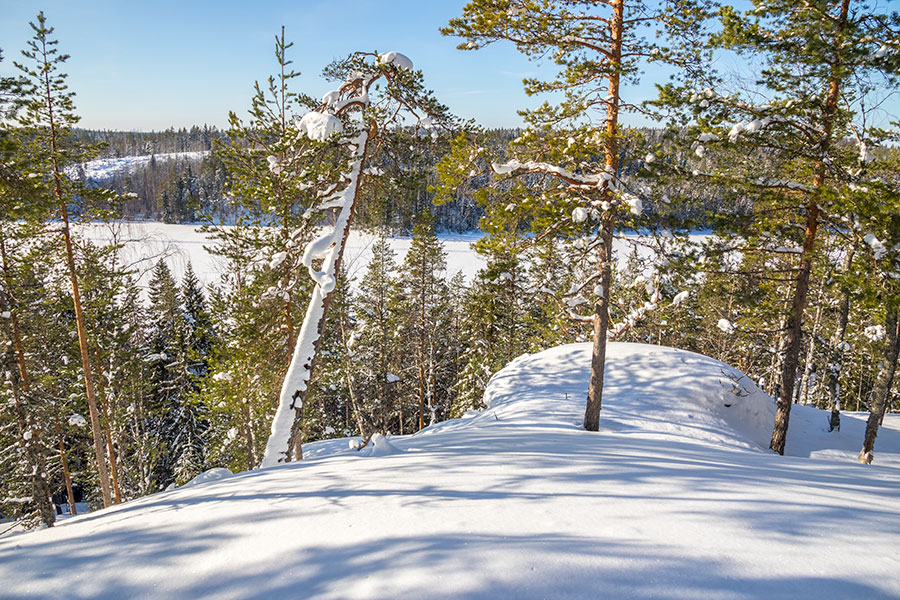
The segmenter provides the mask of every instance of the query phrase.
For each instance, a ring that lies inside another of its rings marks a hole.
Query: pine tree
[[[742,251],[760,254],[753,267],[779,274],[788,294],[778,380],[777,414],[770,446],[783,455],[798,371],[811,276],[821,245],[823,219],[835,224],[847,216],[840,198],[855,186],[869,186],[865,166],[874,158],[873,150],[885,133],[866,126],[866,97],[881,85],[893,85],[900,69],[896,51],[891,53],[900,21],[896,13],[886,14],[871,3],[846,0],[837,3],[815,2],[805,6],[786,0],[758,3],[743,15],[729,6],[721,10],[722,31],[713,38],[714,44],[763,61],[751,93],[719,93],[720,82],[706,74],[677,91],[674,87],[663,89],[663,103],[684,108],[682,125],[692,125],[693,159],[704,166],[687,165],[695,177],[728,187],[730,194],[751,199],[751,211],[722,220],[720,232],[738,229]],[[870,80],[874,88],[855,90],[856,81]]]
[[[343,82],[339,88],[325,95],[321,106],[305,115],[300,122],[305,142],[343,150],[343,160],[330,163],[346,176],[323,192],[320,202],[309,213],[319,219],[331,214],[334,225],[306,247],[302,261],[315,285],[282,388],[263,464],[269,466],[279,462],[302,458],[298,425],[302,419],[304,400],[315,370],[316,357],[320,347],[355,208],[360,197],[360,183],[376,174],[367,168],[368,162],[382,132],[389,131],[403,119],[414,118],[421,124],[447,126],[453,123],[446,108],[440,105],[424,88],[420,72],[414,72],[409,58],[395,52],[382,54],[358,52],[326,69],[326,75]],[[309,159],[302,150],[291,155],[298,165]]]
[[[74,183],[65,176],[63,171],[66,166],[80,162],[85,158],[84,149],[71,139],[70,128],[79,121],[74,111],[73,93],[68,90],[65,81],[66,75],[60,71],[68,56],[57,51],[57,41],[51,38],[54,29],[48,26],[42,12],[37,15],[37,23],[30,23],[35,35],[22,54],[31,64],[13,63],[22,73],[23,94],[28,101],[18,119],[30,140],[29,149],[38,161],[45,178],[46,198],[43,203],[49,219],[52,210],[62,222],[61,230],[64,244],[63,254],[70,280],[81,354],[86,393],[90,410],[90,419],[93,432],[95,455],[104,506],[110,506],[112,499],[100,418],[95,396],[92,365],[83,312],[75,253],[70,225],[69,205],[77,195],[80,199],[82,208],[87,210],[86,201],[91,198],[103,200],[110,199],[101,191],[91,191],[82,187],[77,189]]]
[[[486,169],[495,176],[533,180],[530,189],[515,183],[504,183],[511,209],[532,211],[535,220],[545,225],[542,235],[592,230],[596,236],[597,268],[590,281],[596,281],[592,316],[576,320],[592,320],[594,351],[583,427],[596,432],[599,426],[610,302],[613,233],[617,225],[630,224],[628,214],[641,215],[643,202],[624,181],[619,158],[627,137],[619,125],[620,115],[634,106],[622,93],[622,84],[635,80],[642,60],[683,63],[694,57],[690,38],[700,32],[695,20],[703,14],[690,2],[658,5],[640,1],[555,0],[536,4],[523,0],[473,0],[442,32],[467,39],[458,48],[471,51],[501,40],[513,43],[520,52],[532,58],[549,57],[560,69],[549,81],[525,80],[526,93],[562,92],[564,99],[556,106],[546,102],[536,110],[523,113],[528,127],[511,145],[504,159],[478,147],[452,167],[447,159],[442,174],[451,187]],[[686,39],[667,48],[644,39],[646,22],[654,22],[671,38],[678,34]]]

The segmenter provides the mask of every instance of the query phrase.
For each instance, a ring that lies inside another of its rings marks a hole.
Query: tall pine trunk
[[[586,430],[595,431],[599,430],[599,419],[602,403],[602,395],[604,382],[610,295],[613,229],[614,223],[611,211],[606,211],[602,219],[600,229],[599,262],[601,294],[594,306],[593,329],[593,344],[590,380],[583,425]],[[620,75],[624,22],[624,0],[613,0],[613,18],[611,24],[611,72],[609,77],[607,101],[605,153],[605,165],[608,172],[614,176],[618,169],[618,124]],[[604,184],[603,200],[609,201],[610,192],[608,184]]]
[[[829,398],[828,409],[830,413],[829,424],[829,431],[840,430],[840,413],[841,409],[840,388],[840,379],[842,372],[844,356],[844,341],[849,319],[850,295],[850,288],[846,284],[841,287],[841,298],[839,306],[838,325],[830,341],[831,351],[831,359],[828,370],[828,380],[827,387]],[[843,264],[843,273],[848,273],[851,267],[856,248],[854,246],[848,251]]]
[[[769,447],[780,455],[784,454],[802,338],[803,315],[806,308],[810,276],[818,226],[820,196],[825,183],[827,165],[821,160],[816,163],[813,184],[814,192],[810,195],[806,210],[807,218],[799,269],[787,324],[785,355],[781,373],[781,388],[778,396],[775,422]],[[822,129],[820,152],[826,152],[831,144],[831,137],[840,97],[842,78],[842,66],[839,59],[848,15],[850,0],[842,0],[840,14],[835,22],[834,47],[834,61],[831,66],[831,75],[822,116]]]

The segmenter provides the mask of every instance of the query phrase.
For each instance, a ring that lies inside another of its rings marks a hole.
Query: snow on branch
[[[532,173],[553,174],[567,182],[574,185],[605,187],[612,188],[615,175],[605,170],[594,173],[579,174],[559,166],[547,163],[532,161],[524,162],[514,159],[503,163],[491,162],[491,170],[498,175],[508,175]]]

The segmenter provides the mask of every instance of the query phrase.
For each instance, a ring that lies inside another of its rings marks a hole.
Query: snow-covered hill
[[[153,155],[141,155],[91,160],[69,171],[71,175],[83,175],[87,179],[93,181],[105,181],[119,174],[127,174],[134,173],[138,167],[148,164],[152,161],[162,162],[185,161],[199,161],[210,153],[207,151],[194,151],[190,152],[161,153]]]
[[[900,545],[900,424],[890,415],[877,444],[876,465],[863,467],[852,461],[861,439],[862,421],[847,414],[841,434],[826,434],[824,414],[795,406],[786,458],[764,451],[773,412],[771,401],[731,367],[692,353],[655,346],[611,344],[601,432],[591,434],[580,429],[590,353],[589,345],[570,345],[519,358],[495,376],[487,393],[489,409],[384,444],[371,457],[349,449],[347,439],[311,444],[304,450],[308,460],[182,488],[72,519],[57,527],[0,541],[0,596],[7,598],[654,598],[900,598],[897,551]]]

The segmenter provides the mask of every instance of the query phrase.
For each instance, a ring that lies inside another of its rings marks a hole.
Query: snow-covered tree
[[[325,95],[317,110],[309,111],[299,122],[300,134],[311,140],[334,144],[349,151],[349,160],[340,166],[345,179],[319,193],[318,204],[311,209],[310,216],[320,218],[330,214],[334,224],[306,247],[302,260],[315,284],[287,374],[284,380],[263,463],[267,465],[302,457],[297,425],[305,396],[315,365],[315,360],[324,330],[355,206],[364,177],[377,176],[365,170],[371,155],[369,148],[377,143],[380,134],[401,123],[403,119],[416,119],[419,126],[427,128],[451,123],[447,111],[424,88],[420,72],[413,71],[411,59],[399,53],[360,53],[331,65],[325,74],[341,82],[339,88]]]

